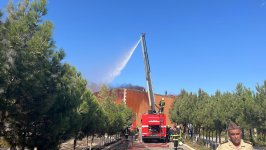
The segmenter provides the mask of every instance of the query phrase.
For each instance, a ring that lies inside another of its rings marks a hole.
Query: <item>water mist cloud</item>
[[[110,71],[110,72],[107,76],[105,80],[106,83],[111,83],[115,78],[115,77],[119,76],[121,72],[125,67],[130,59],[135,50],[140,42],[140,39],[134,46],[134,48],[133,46],[131,50],[122,57],[122,61],[121,61],[116,65],[114,69]]]

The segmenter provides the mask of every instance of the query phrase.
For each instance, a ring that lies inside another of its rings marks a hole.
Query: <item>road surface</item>
[[[128,140],[122,140],[114,146],[111,148],[108,149],[115,150],[173,150],[173,142],[165,143],[159,143],[155,141],[149,142],[151,143],[146,143],[140,142],[137,140],[133,141],[130,139]],[[177,149],[182,150],[194,150],[188,147],[188,146],[184,144]]]

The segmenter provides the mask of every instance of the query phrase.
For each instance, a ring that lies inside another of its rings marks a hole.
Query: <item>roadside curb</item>
[[[113,147],[114,147],[124,141],[124,139],[122,139],[117,142],[115,142],[115,143],[104,148],[102,149],[104,150],[108,150]]]

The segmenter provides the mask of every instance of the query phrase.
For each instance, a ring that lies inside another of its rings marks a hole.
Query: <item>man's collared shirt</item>
[[[253,150],[253,148],[251,144],[247,143],[245,143],[242,139],[240,145],[239,147],[235,147],[235,146],[229,139],[227,142],[219,145],[216,150]]]

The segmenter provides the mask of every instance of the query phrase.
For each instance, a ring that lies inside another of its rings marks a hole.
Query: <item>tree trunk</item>
[[[199,129],[198,133],[199,131],[199,140],[200,138],[200,132],[201,134],[200,129],[201,131],[200,125],[198,131]]]
[[[208,141],[208,145],[210,146],[211,133],[210,129],[208,132],[208,138],[209,136]]]
[[[102,138],[102,147],[105,143],[105,136],[102,136],[101,140]]]
[[[25,148],[26,143],[25,145],[26,142],[26,132],[23,132],[23,143],[21,147],[21,150],[24,150]]]
[[[192,139],[193,142],[194,134],[194,127],[192,127],[191,130],[191,135],[190,135]]]
[[[11,146],[10,150],[17,150],[16,146]]]
[[[90,146],[90,150],[92,149],[92,146],[94,138],[94,134],[93,133]]]
[[[88,135],[86,135],[87,143],[87,148],[89,146],[88,143]]]
[[[203,134],[202,132],[204,143],[205,146],[206,144],[206,128],[204,126],[203,130]]]
[[[242,139],[245,139],[244,133],[244,129],[242,129]]]
[[[202,130],[202,137],[201,137],[204,141],[204,128],[202,128],[201,132]]]
[[[206,145],[208,148],[209,143],[208,139],[209,141],[209,129],[207,127],[206,132]]]
[[[214,137],[213,135],[213,131],[211,132],[212,136],[212,142]]]
[[[219,131],[219,143],[221,143],[221,131]]]
[[[76,150],[76,148],[77,138],[75,136],[73,147],[74,150]]]
[[[100,145],[103,146],[103,136],[101,136],[100,139]]]
[[[218,142],[218,138],[217,129],[215,132],[216,141],[215,139],[216,144]]]
[[[253,141],[252,129],[249,129],[250,135],[250,140]]]
[[[205,146],[209,145],[208,144],[208,140],[207,142],[208,138],[208,131],[206,127],[205,132]]]

